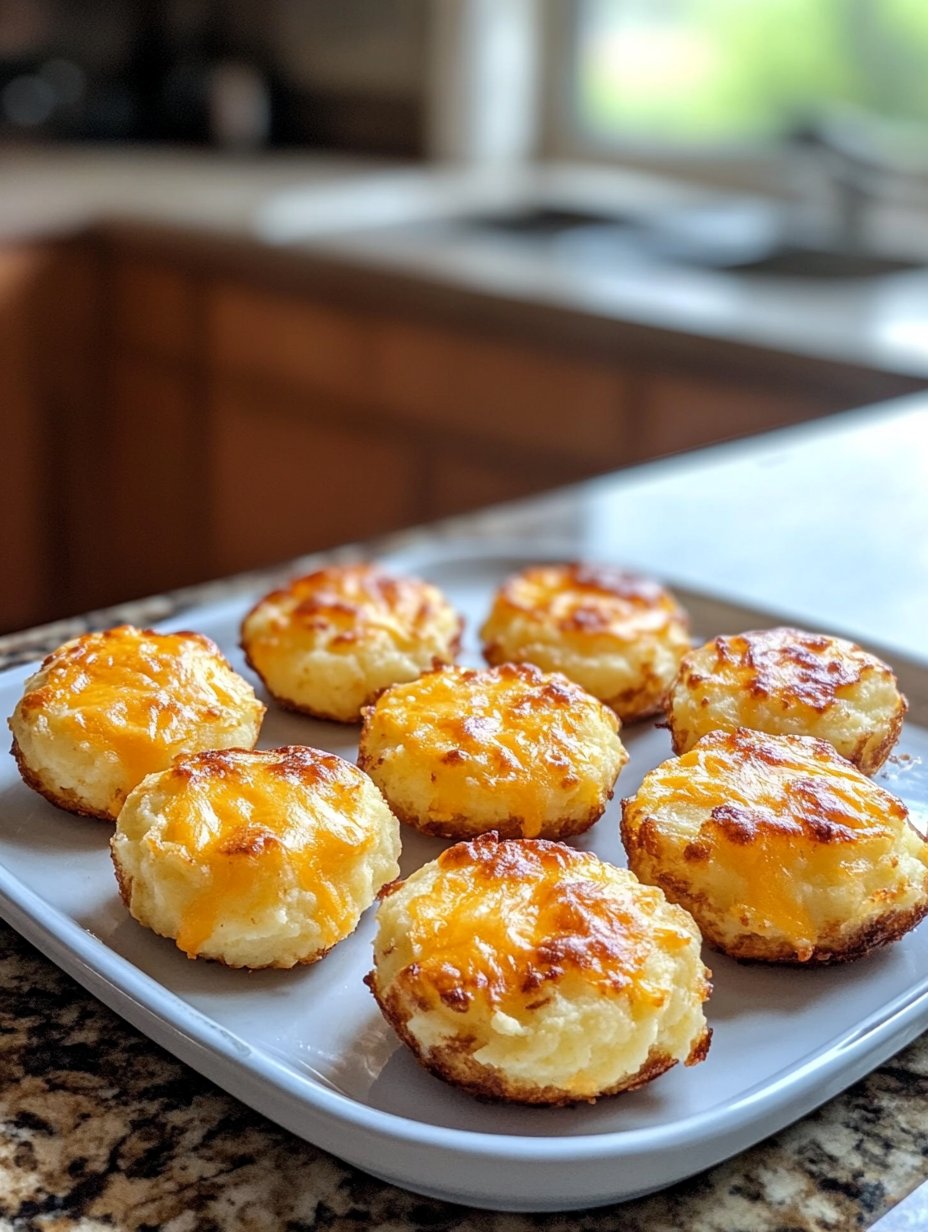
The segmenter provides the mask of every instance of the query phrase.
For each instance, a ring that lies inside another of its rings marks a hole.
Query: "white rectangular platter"
[[[641,1195],[697,1172],[756,1142],[831,1097],[928,1028],[928,948],[923,925],[891,948],[846,967],[807,971],[742,965],[707,953],[716,986],[707,1011],[715,1035],[707,1062],[690,1070],[679,1067],[640,1091],[577,1108],[537,1109],[481,1104],[422,1071],[383,1021],[362,979],[370,967],[373,911],[367,912],[357,932],[310,969],[246,973],[186,959],[170,942],[150,934],[130,919],[119,899],[108,853],[109,826],[58,812],[20,782],[12,757],[0,761],[0,915],[92,993],[185,1062],[281,1125],[379,1177],[430,1196],[493,1209],[548,1210],[586,1207]],[[501,579],[540,554],[532,552],[460,553],[451,549],[388,562],[439,583],[468,620],[463,660],[479,663],[476,630]],[[671,754],[667,733],[649,723],[623,731],[631,756],[606,815],[575,844],[624,865],[618,834],[619,797],[634,793],[644,772]],[[928,729],[908,721],[898,751],[877,779],[908,801],[915,824],[924,830],[928,816]],[[270,702],[261,747],[303,742],[355,759],[357,730],[286,714]],[[191,610],[163,627],[196,629],[216,639],[238,670],[250,676],[238,648],[238,626],[249,600]],[[694,609],[699,637],[775,623],[775,619],[678,592]],[[444,843],[404,832],[403,874],[437,854]],[[10,715],[29,670],[17,667],[0,676],[0,710]],[[928,699],[928,670],[912,664],[902,683]]]

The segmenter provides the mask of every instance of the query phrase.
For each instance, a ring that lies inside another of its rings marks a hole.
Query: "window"
[[[837,116],[867,115],[898,142],[916,138],[924,148],[928,126],[928,8],[927,0],[571,0],[563,6],[561,28],[551,37],[552,68],[560,84],[555,144],[568,153],[647,146],[684,152],[769,147],[790,133]]]

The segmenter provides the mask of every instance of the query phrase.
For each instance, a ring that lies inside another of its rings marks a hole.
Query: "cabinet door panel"
[[[419,467],[411,450],[389,439],[328,420],[323,423],[310,418],[299,404],[275,400],[272,394],[254,398],[220,384],[212,407],[213,447],[212,573],[223,573],[271,563],[314,550],[369,537],[415,521],[419,507]]]
[[[111,593],[106,602],[152,593],[202,580],[206,563],[207,462],[202,408],[195,404],[192,382],[160,363],[124,356],[115,358],[112,368],[112,411],[109,428],[110,440],[105,488],[86,493],[85,522],[96,516],[99,540],[96,546],[98,587]]]
[[[194,356],[198,343],[196,302],[194,282],[189,275],[171,264],[150,259],[125,257],[117,260],[113,272],[111,288],[112,329],[117,341],[131,349],[162,358],[181,360]]]
[[[40,252],[25,248],[0,251],[0,402],[2,406],[2,447],[4,471],[0,492],[0,525],[2,532],[3,584],[0,590],[0,630],[20,629],[47,617],[45,609],[50,583],[47,547],[50,517],[43,476],[49,457],[43,456],[44,440],[43,410],[34,386],[31,317],[32,287],[44,260]]]
[[[553,449],[567,457],[600,463],[601,469],[620,464],[624,438],[625,379],[614,369],[511,344],[400,323],[384,323],[377,336],[380,395],[392,412],[419,423],[448,427],[479,437],[531,449]]]
[[[568,470],[558,470],[548,465],[521,465],[517,468],[452,456],[440,457],[431,469],[428,517],[435,517],[448,515],[520,498],[569,482],[579,476]]]
[[[267,294],[223,282],[213,289],[208,298],[208,332],[210,361],[219,372],[262,377],[303,390],[322,391],[339,399],[367,401],[372,389],[370,328],[364,315],[341,312],[291,297]]]
[[[825,413],[831,408],[823,402],[784,390],[716,381],[696,376],[670,376],[656,374],[645,381],[643,414],[639,426],[639,457],[646,458],[693,448],[722,440],[731,439],[806,420]]]

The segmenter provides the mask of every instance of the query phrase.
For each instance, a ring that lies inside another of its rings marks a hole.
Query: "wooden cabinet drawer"
[[[113,268],[111,288],[112,327],[116,338],[120,343],[153,356],[179,360],[193,357],[200,348],[196,307],[196,288],[192,278],[175,265],[142,258],[119,258]]]
[[[371,329],[365,316],[346,313],[300,300],[250,290],[228,283],[215,286],[208,299],[208,345],[210,361],[220,373],[256,376],[300,388],[322,391],[338,399],[367,401],[373,386],[371,367]]]
[[[656,374],[646,379],[641,414],[636,426],[636,453],[641,459],[690,449],[714,442],[740,437],[816,417],[836,408],[825,402],[783,390],[763,386],[743,385],[697,377],[679,377]]]
[[[220,383],[213,400],[211,461],[213,473],[212,550],[210,572],[217,574],[249,568],[388,531],[418,519],[421,468],[412,452],[390,439],[338,424],[330,418],[324,425],[307,417],[301,404],[277,399],[268,393],[252,398]]]
[[[552,465],[530,462],[512,466],[450,455],[437,458],[431,465],[427,517],[432,518],[448,515],[520,498],[566,483],[578,477],[575,468],[560,469]]]
[[[551,449],[566,456],[600,462],[603,469],[618,464],[624,445],[625,378],[610,368],[511,344],[402,323],[383,323],[377,341],[380,396],[391,412],[408,420],[456,430],[472,436],[536,450]]]

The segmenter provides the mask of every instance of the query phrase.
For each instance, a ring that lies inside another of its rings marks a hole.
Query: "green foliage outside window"
[[[928,122],[928,0],[582,0],[578,32],[577,103],[581,128],[597,138],[645,138],[682,144],[770,139],[840,108],[860,108],[887,119]]]

